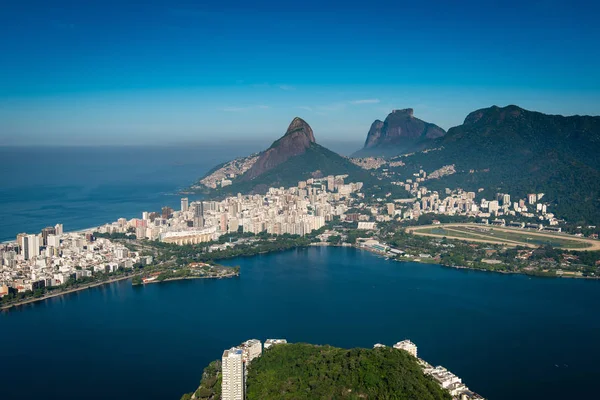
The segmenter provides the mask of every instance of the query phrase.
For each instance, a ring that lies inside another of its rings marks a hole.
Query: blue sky
[[[517,104],[529,109],[561,114],[600,114],[600,28],[598,22],[600,6],[581,1],[484,1],[340,2],[222,1],[218,2],[148,1],[41,1],[21,0],[4,2],[0,18],[0,145],[57,144],[124,144],[195,143],[207,141],[273,139],[282,134],[293,116],[301,116],[313,126],[317,141],[363,141],[374,118],[383,119],[391,109],[413,107],[416,116],[446,128],[460,124],[471,110],[495,105]]]

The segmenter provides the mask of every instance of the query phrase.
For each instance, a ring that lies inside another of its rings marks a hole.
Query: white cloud
[[[296,90],[294,89],[296,88],[290,85],[280,84],[282,85],[278,85],[279,89],[286,91]]]
[[[378,99],[359,99],[361,100],[356,100],[350,101],[350,104],[358,105],[363,104],[376,104],[380,102],[380,100]]]
[[[313,108],[308,106],[300,106],[296,107],[296,108],[312,112],[313,110]]]

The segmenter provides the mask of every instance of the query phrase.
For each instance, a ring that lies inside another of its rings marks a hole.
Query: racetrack
[[[436,237],[445,237],[449,239],[462,240],[471,242],[497,244],[514,247],[519,246],[534,248],[544,244],[549,244],[561,249],[577,251],[600,251],[600,241],[592,239],[576,237],[568,234],[543,232],[523,229],[484,225],[454,223],[452,224],[445,224],[429,225],[410,227],[406,228],[406,232],[421,236]]]

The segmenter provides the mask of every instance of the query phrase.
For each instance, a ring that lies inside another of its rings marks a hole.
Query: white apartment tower
[[[403,350],[415,357],[417,357],[417,347],[414,343],[409,340],[403,340],[403,341],[396,343],[393,347],[393,348]]]
[[[181,198],[181,211],[183,212],[187,212],[189,208],[189,201],[187,197],[183,198]]]
[[[243,352],[244,360],[249,363],[254,359],[262,355],[262,345],[260,341],[256,339],[251,339],[241,344]]]
[[[28,235],[23,238],[23,253],[25,260],[28,260],[39,255],[40,241],[38,236],[33,234],[34,235]]]
[[[63,224],[56,224],[55,227],[55,234],[59,236],[63,234],[64,233],[63,228]]]
[[[222,356],[222,400],[244,400],[244,366],[242,358],[243,356],[243,351],[238,348],[232,348],[228,350],[225,350]]]

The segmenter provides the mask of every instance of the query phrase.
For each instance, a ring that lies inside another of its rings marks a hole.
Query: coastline
[[[94,226],[86,228],[77,230],[63,232],[63,234],[70,234],[74,233],[77,234],[88,233],[92,233],[100,226]],[[10,239],[12,240],[7,240],[0,242],[0,244],[16,244],[16,240],[14,239]]]
[[[514,274],[540,278],[562,278],[577,279],[600,280],[600,277],[565,275],[561,275],[547,276],[530,274],[520,271],[509,271],[489,270],[464,266],[458,266],[446,265],[439,262],[424,262],[419,259],[408,259],[404,260],[395,258],[387,257],[385,254],[378,251],[348,243],[335,244],[324,242],[315,242],[308,245],[310,247],[350,247],[369,252],[396,262],[412,262],[426,265],[431,264],[438,265],[445,268],[461,269],[491,273],[510,274]],[[79,287],[56,293],[50,293],[38,298],[31,298],[0,307],[0,311],[6,311],[16,307],[45,300],[64,295],[132,278],[140,274],[134,274],[115,278],[101,282],[92,283]],[[198,279],[211,279],[232,278],[240,275],[239,272],[220,276],[197,276],[170,278],[160,281],[156,280],[131,286],[142,286],[148,284],[159,283],[171,281]],[[89,228],[84,230],[74,231],[78,233],[88,231],[95,228]],[[271,252],[267,251],[256,254],[271,253],[276,253],[277,251]]]
[[[132,275],[130,275],[114,278],[106,281],[93,283],[88,284],[81,287],[70,289],[56,293],[50,293],[38,298],[32,298],[24,300],[8,305],[0,307],[1,311],[9,310],[14,307],[18,307],[24,305],[37,302],[64,295],[104,285],[132,278],[137,275],[135,274]]]
[[[232,273],[227,275],[217,276],[197,276],[181,277],[169,278],[162,280],[157,280],[149,281],[144,283],[132,285],[133,286],[144,286],[150,284],[154,284],[167,282],[174,281],[188,280],[205,279],[217,279],[237,277],[241,274],[238,273]]]
[[[530,274],[520,271],[510,271],[490,270],[464,266],[456,266],[443,264],[440,262],[425,262],[418,259],[406,259],[406,260],[388,257],[384,254],[375,250],[355,245],[351,245],[351,247],[369,252],[396,262],[411,262],[426,265],[438,265],[445,268],[449,268],[461,270],[479,271],[480,272],[495,273],[515,275],[520,275],[538,278],[557,278],[577,279],[600,280],[600,276],[596,277],[567,275],[554,275],[547,276]],[[346,247],[345,246],[325,243],[321,245],[312,244],[310,245],[321,246]]]

